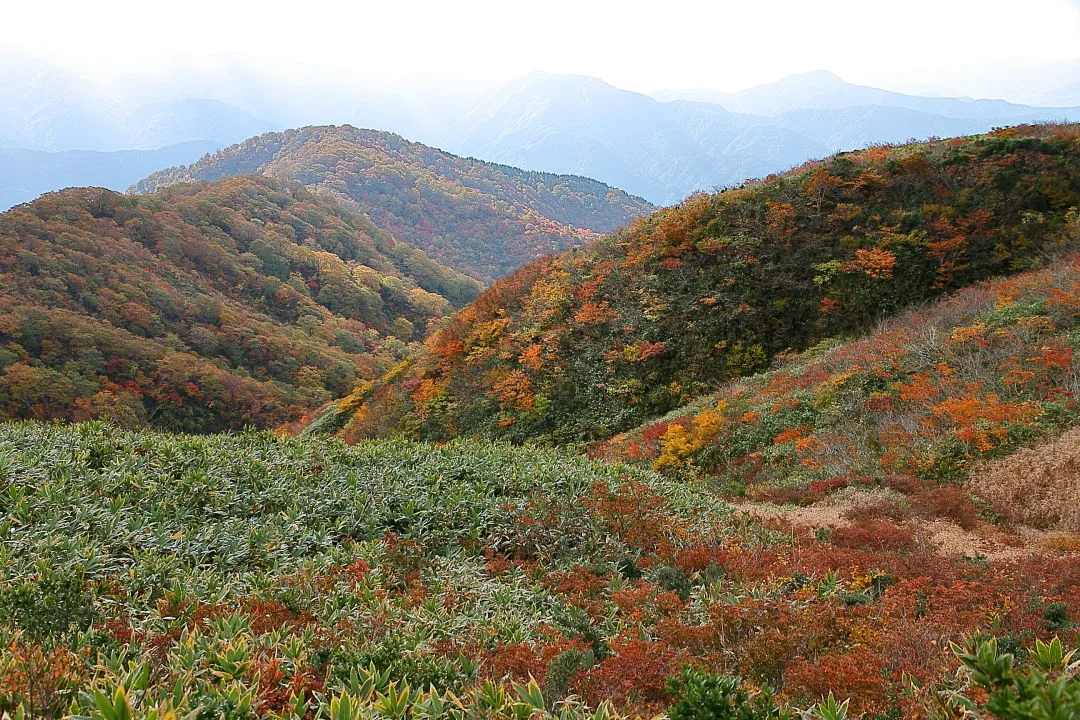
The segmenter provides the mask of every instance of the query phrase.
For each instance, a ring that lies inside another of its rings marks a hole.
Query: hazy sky
[[[106,84],[120,76],[158,73],[178,66],[210,70],[243,64],[297,77],[322,72],[384,76],[424,73],[474,80],[503,80],[534,70],[595,75],[623,88],[638,90],[701,87],[736,90],[807,70],[829,69],[849,81],[909,91],[938,90],[972,95],[1017,97],[1080,81],[1080,0],[906,0],[897,3],[878,0],[655,0],[651,2],[468,0],[433,2],[380,2],[321,0],[288,3],[209,0],[154,2],[150,0],[8,0],[0,14],[0,45],[6,44],[80,70]]]

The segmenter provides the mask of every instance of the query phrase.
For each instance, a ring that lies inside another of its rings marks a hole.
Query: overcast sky
[[[534,70],[593,75],[632,90],[704,87],[733,91],[812,69],[829,69],[849,81],[907,91],[936,91],[985,97],[1020,97],[1080,81],[1080,0],[906,0],[897,3],[880,0],[655,0],[651,2],[470,0],[434,2],[340,0],[275,1],[189,0],[156,3],[151,0],[6,0],[0,14],[0,45],[8,45],[80,70],[106,85],[128,75],[152,75],[180,67],[211,71],[232,66],[252,66],[296,77],[329,71],[331,78],[358,74],[389,78],[426,73],[464,80],[504,80]]]

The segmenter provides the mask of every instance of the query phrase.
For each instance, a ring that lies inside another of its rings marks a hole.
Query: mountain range
[[[1002,100],[986,100],[905,94],[846,82],[832,72],[815,71],[790,76],[775,82],[751,88],[740,92],[728,93],[706,89],[654,92],[653,96],[660,100],[689,100],[719,104],[733,112],[763,116],[775,116],[797,109],[838,109],[860,106],[874,106],[907,109],[952,118],[999,120],[1019,120],[1039,111],[1031,106],[1012,103]],[[1064,99],[1071,97],[1070,88],[1066,87],[1044,97],[1050,99],[1057,97]]]
[[[149,150],[124,150],[109,152],[90,150],[69,150],[56,152],[22,149],[0,149],[0,209],[6,209],[20,203],[28,202],[45,193],[70,187],[95,186],[122,191],[148,174],[165,167],[189,163],[218,149],[219,143],[196,140]]]
[[[525,167],[553,171],[569,171],[603,180],[659,204],[674,204],[698,189],[708,191],[783,171],[811,159],[875,144],[973,134],[1023,122],[1058,121],[1080,118],[1080,108],[1040,108],[997,101],[977,101],[911,96],[848,84],[830,73],[809,73],[733,95],[709,92],[657,93],[661,99],[622,90],[595,78],[535,73],[506,85],[434,140],[434,144],[458,152]]]
[[[1080,117],[1075,85],[1042,96],[1056,107],[1038,107],[1002,101],[916,96],[847,83],[829,72],[806,73],[734,94],[707,90],[657,91],[651,96],[619,89],[593,77],[534,73],[497,87],[458,94],[430,91],[268,83],[253,73],[225,86],[189,87],[183,91],[205,93],[198,97],[157,97],[146,103],[121,102],[83,79],[44,63],[10,54],[0,58],[0,147],[51,151],[149,149],[195,141],[223,146],[268,131],[308,125],[345,124],[391,131],[456,154],[538,171],[589,176],[660,205],[676,203],[698,189],[708,191],[786,170],[812,158],[882,143],[972,134],[1024,122],[1059,122]],[[59,161],[49,177],[51,190],[78,184]],[[108,185],[105,168],[95,185]]]

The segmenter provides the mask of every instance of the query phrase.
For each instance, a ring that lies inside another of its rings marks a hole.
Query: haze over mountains
[[[347,124],[389,131],[458,154],[535,170],[592,177],[658,204],[671,204],[698,190],[711,190],[787,169],[811,158],[878,143],[970,134],[1021,122],[1062,121],[1080,118],[1080,95],[1075,84],[1040,96],[1051,108],[991,100],[916,96],[847,83],[829,72],[804,73],[735,94],[704,89],[656,92],[653,96],[623,90],[594,77],[533,73],[498,87],[456,93],[409,89],[374,89],[341,81],[272,86],[256,75],[184,86],[176,92],[203,94],[199,97],[170,97],[159,92],[146,103],[119,102],[107,92],[66,71],[18,54],[0,55],[0,147],[42,150],[146,150],[193,142],[203,143],[170,150],[180,163],[194,161],[208,147],[219,148],[266,131],[317,124]],[[146,173],[117,173],[117,166],[146,168],[146,155],[87,158],[83,167],[102,166],[99,178],[72,175],[69,162],[38,158],[42,182],[28,188],[2,180],[0,208],[33,198],[39,191],[86,183],[121,189]]]
[[[269,124],[222,100],[203,98],[177,98],[167,101],[132,105],[119,101],[106,91],[74,73],[22,54],[0,52],[0,147],[51,151],[80,150],[108,151],[157,149],[165,146],[194,141],[209,141],[227,144],[270,129]]]
[[[152,150],[125,150],[110,152],[90,150],[69,150],[57,152],[23,149],[0,149],[0,209],[5,209],[66,186],[99,186],[117,190],[123,189],[150,173],[164,167],[188,163],[218,148],[218,142],[195,140]]]

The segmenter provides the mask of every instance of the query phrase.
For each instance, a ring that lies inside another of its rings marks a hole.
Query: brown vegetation
[[[973,472],[970,488],[973,493],[1005,511],[1013,519],[1038,527],[1080,532],[1080,428],[1074,428],[1053,441],[1031,448],[1021,450],[1005,458],[991,462]]]

